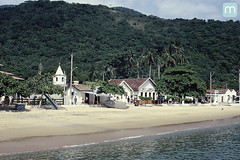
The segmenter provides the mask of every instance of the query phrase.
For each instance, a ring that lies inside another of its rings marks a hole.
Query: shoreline
[[[97,108],[90,108],[81,110],[81,114],[86,113],[87,120],[91,120],[91,114],[95,115],[103,115],[99,117],[97,122],[93,120],[89,128],[81,133],[68,132],[68,134],[55,132],[56,134],[50,135],[48,131],[45,131],[43,135],[34,135],[34,131],[31,136],[21,137],[22,135],[8,139],[1,137],[0,146],[0,155],[37,151],[75,146],[80,146],[88,144],[102,143],[137,137],[154,135],[165,134],[173,132],[215,127],[240,123],[240,107],[229,108],[229,106],[224,106],[227,111],[227,107],[231,112],[219,116],[213,115],[211,117],[204,115],[203,116],[192,118],[198,114],[191,116],[187,115],[188,111],[181,113],[179,110],[191,109],[193,107],[177,108],[166,107],[146,108],[134,108],[132,112],[125,110],[120,110]],[[157,114],[161,117],[153,120],[163,120],[162,116],[166,114],[173,119],[161,123],[159,122],[153,123],[152,116]],[[139,113],[141,118],[142,112],[131,115],[136,110],[142,110],[145,115],[145,120],[137,120],[133,122],[132,115],[135,119]],[[102,119],[107,112],[112,112],[108,116],[112,115],[111,120],[117,119],[116,121],[110,124],[103,120]],[[165,109],[165,112],[170,111],[170,113],[152,113],[151,110],[161,111]],[[81,124],[87,121],[83,121],[80,123],[72,124],[68,124],[72,127],[76,127]],[[172,118],[171,110],[178,110],[173,115],[178,117]],[[127,113],[130,115],[126,115],[124,120],[121,119],[122,114],[126,114]],[[179,115],[186,115],[187,120],[183,120],[183,118]],[[199,112],[204,110],[204,108],[200,109],[195,107],[194,112],[196,108]],[[92,114],[96,111],[103,112],[103,113]],[[222,107],[209,108],[218,110]],[[25,132],[30,130],[25,128],[18,128],[23,129]],[[55,123],[50,126],[58,128]],[[86,129],[84,125],[81,125],[82,130]],[[94,131],[91,127],[97,127]],[[43,125],[42,130],[47,128]],[[0,129],[0,134],[2,137],[1,131],[5,131]],[[54,115],[58,112],[54,111]],[[69,125],[66,129],[70,129]],[[69,116],[67,113],[66,117],[68,117]],[[9,132],[9,129],[5,130]]]

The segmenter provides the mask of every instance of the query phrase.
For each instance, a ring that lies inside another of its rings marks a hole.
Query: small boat
[[[108,108],[124,109],[128,109],[129,108],[126,104],[126,102],[115,101],[111,100],[106,100],[104,103],[104,105]]]

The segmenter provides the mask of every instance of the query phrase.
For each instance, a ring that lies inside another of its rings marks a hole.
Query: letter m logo
[[[224,3],[223,6],[223,16],[226,17],[237,17],[238,13],[238,7],[236,3]]]

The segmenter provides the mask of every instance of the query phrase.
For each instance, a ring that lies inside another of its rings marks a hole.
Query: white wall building
[[[237,95],[236,91],[233,89],[220,89],[216,90],[211,90],[211,93],[210,90],[207,90],[207,96],[209,100],[210,96],[212,96],[212,98],[213,103],[233,103],[235,98]]]
[[[105,94],[96,94],[97,90],[92,90],[90,85],[78,84],[77,85],[73,85],[72,101],[72,105],[75,105],[75,99],[77,100],[76,103],[76,105],[83,104],[81,103],[94,104],[103,104],[103,102],[109,99],[109,96]],[[69,98],[71,94],[70,89],[70,87],[67,87],[65,93],[65,97],[63,98],[67,101],[64,102],[68,105],[70,104],[70,100]]]
[[[128,99],[128,97],[132,100],[137,99],[138,101],[140,96],[145,97],[152,97],[152,100],[157,100],[156,84],[155,83],[151,78],[140,78],[138,79],[113,79],[109,80],[109,83],[113,83],[118,85],[123,86],[124,91],[126,92],[126,96],[121,96],[121,100],[125,100],[124,101]]]

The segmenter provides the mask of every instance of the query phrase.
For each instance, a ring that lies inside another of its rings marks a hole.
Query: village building
[[[62,69],[60,65],[60,63],[54,77],[53,78],[53,84],[61,87],[64,88],[67,86],[66,79],[67,78],[65,72],[64,73]]]
[[[158,96],[156,90],[156,85],[154,81],[150,78],[139,78],[137,79],[113,79],[109,80],[109,83],[118,84],[116,85],[122,86],[126,94],[119,97],[122,101],[127,101],[128,99],[133,100],[139,100],[141,96],[142,97],[151,97],[153,101],[154,100],[157,100]]]
[[[210,102],[210,97],[212,97],[212,103],[234,103],[235,99],[237,95],[237,92],[233,89],[218,89],[216,90],[207,90],[206,95],[209,102]]]
[[[85,103],[88,104],[103,104],[104,102],[105,101],[109,99],[109,95],[105,94],[97,94],[97,87],[96,89],[92,89],[90,85],[78,84],[74,84],[72,87],[72,93],[71,95],[70,87],[67,87],[65,93],[64,99],[66,100],[65,102],[68,106],[71,102],[73,106],[74,105],[77,105]],[[72,99],[70,102],[70,97],[72,97]]]
[[[67,77],[65,73],[62,69],[60,65],[60,63],[54,77],[53,78],[53,84],[62,87],[64,90],[64,94],[63,98],[62,95],[57,95],[55,94],[50,96],[55,100],[62,99],[64,99],[64,105],[78,105],[83,103],[92,104],[102,104],[105,100],[109,99],[109,96],[105,94],[96,94],[97,90],[93,90],[90,85],[78,84],[78,81],[74,81],[72,87],[72,91],[70,91],[70,86],[67,85]]]

